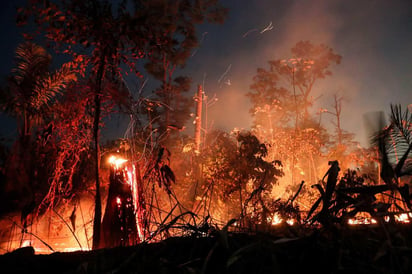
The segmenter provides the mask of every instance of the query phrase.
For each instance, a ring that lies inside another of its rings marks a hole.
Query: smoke
[[[301,40],[309,40],[315,43],[323,43],[327,45],[332,45],[335,39],[335,35],[342,26],[343,20],[336,12],[336,2],[330,1],[322,1],[317,0],[317,1],[295,1],[286,13],[278,23],[278,33],[280,37],[279,41],[274,48],[275,51],[285,55],[290,54],[290,48],[297,42]]]
[[[320,79],[315,86],[313,93],[314,104],[313,113],[320,107],[331,109],[334,94],[345,97],[342,107],[342,124],[344,129],[356,134],[356,140],[367,146],[368,140],[362,122],[362,114],[374,111],[388,111],[390,103],[403,103],[407,105],[412,102],[409,88],[412,83],[410,65],[405,61],[412,56],[410,49],[412,43],[407,37],[408,28],[404,21],[411,13],[411,8],[406,1],[346,1],[342,0],[330,1],[317,0],[313,1],[277,1],[261,0],[253,1],[222,1],[230,10],[229,17],[223,25],[215,26],[206,25],[201,28],[199,33],[208,32],[200,48],[190,60],[187,68],[193,76],[195,83],[205,84],[205,91],[210,95],[216,93],[219,100],[208,112],[209,120],[214,120],[214,127],[227,130],[234,128],[250,128],[252,120],[249,113],[250,103],[246,95],[258,67],[268,68],[267,61],[292,57],[290,50],[298,41],[309,40],[314,44],[325,44],[343,57],[342,63],[331,67],[333,75],[325,79]],[[330,126],[332,117],[321,119]],[[227,71],[229,64],[231,69]]]

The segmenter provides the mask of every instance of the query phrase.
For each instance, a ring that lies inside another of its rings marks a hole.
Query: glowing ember
[[[293,219],[290,219],[286,220],[286,223],[291,226],[293,226],[295,224],[295,220]]]
[[[348,224],[351,225],[366,225],[375,224],[378,222],[373,218],[364,217],[361,217],[357,218],[352,218],[348,219]]]
[[[395,220],[399,222],[406,223],[410,223],[410,217],[412,217],[412,213],[401,213],[403,214],[395,215]]]
[[[348,224],[351,225],[368,225],[377,224],[377,220],[373,218],[368,214],[360,214],[352,218],[348,219]],[[412,213],[401,213],[399,214],[395,214],[393,215],[394,219],[397,223],[411,223]],[[388,223],[391,219],[391,217],[389,216],[383,216],[383,221]]]
[[[280,224],[283,220],[279,214],[277,213],[275,213],[272,219],[272,225],[276,225]]]
[[[291,218],[289,218],[286,220],[285,221],[279,213],[275,213],[273,216],[273,218],[268,217],[268,222],[275,226],[281,224],[282,222],[286,222],[287,225],[293,226],[296,222],[297,221]]]

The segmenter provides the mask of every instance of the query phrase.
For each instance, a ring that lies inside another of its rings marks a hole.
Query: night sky
[[[356,134],[356,139],[366,146],[367,142],[363,118],[366,113],[381,111],[388,113],[390,104],[401,104],[405,108],[412,103],[412,1],[408,0],[323,0],[259,0],[255,1],[237,0],[221,0],[222,4],[229,9],[228,17],[223,25],[202,25],[198,30],[200,46],[192,55],[182,73],[193,78],[193,94],[198,84],[203,84],[206,94],[210,97],[216,94],[219,101],[208,109],[209,121],[214,121],[214,127],[229,130],[235,127],[249,129],[251,124],[251,118],[248,112],[250,106],[246,94],[258,67],[268,68],[267,61],[271,60],[292,58],[290,50],[298,41],[309,40],[314,44],[324,43],[342,56],[342,64],[332,67],[333,76],[318,82],[312,95],[317,99],[313,112],[320,108],[332,109],[333,95],[337,94],[345,98],[342,111],[344,129]],[[0,28],[3,40],[0,44],[1,61],[0,76],[3,77],[11,71],[14,49],[22,39],[18,28],[14,25],[15,8],[26,1],[1,1]],[[122,137],[124,133],[124,126],[112,126],[108,132],[114,137]],[[9,130],[10,121],[3,118],[1,136],[10,135]],[[332,117],[325,115],[322,119],[326,127],[329,123]],[[144,92],[149,94],[150,90]]]

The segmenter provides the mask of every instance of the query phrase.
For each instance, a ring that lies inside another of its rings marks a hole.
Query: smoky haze
[[[411,81],[412,71],[411,35],[412,25],[412,4],[408,1],[274,1],[259,0],[261,1],[221,1],[229,10],[229,15],[224,24],[215,26],[205,25],[199,31],[199,37],[203,37],[200,47],[192,56],[186,68],[193,78],[195,84],[203,84],[208,97],[216,93],[219,101],[208,109],[208,120],[213,122],[214,128],[229,130],[236,128],[250,128],[252,119],[249,113],[250,103],[246,95],[258,67],[268,68],[267,60],[292,58],[290,50],[298,41],[308,40],[315,44],[325,44],[342,56],[341,65],[331,65],[332,76],[319,80],[312,91],[315,102],[311,112],[315,113],[320,107],[332,110],[333,96],[336,94],[345,98],[342,105],[342,125],[344,129],[355,134],[357,140],[364,146],[368,146],[368,138],[363,122],[362,116],[370,112],[383,111],[388,114],[390,103],[401,104],[405,107],[412,103]],[[331,126],[332,116],[324,115],[322,119],[323,126]]]
[[[214,128],[230,130],[236,127],[250,129],[252,119],[249,113],[250,103],[246,95],[258,67],[267,68],[269,60],[292,58],[290,50],[298,41],[309,40],[314,44],[324,43],[342,56],[342,64],[331,66],[333,75],[325,79],[320,79],[314,88],[313,97],[317,99],[312,110],[314,114],[319,107],[331,109],[334,93],[345,97],[342,112],[342,125],[345,130],[356,134],[356,138],[363,145],[368,145],[367,130],[364,126],[363,118],[366,114],[382,111],[387,114],[391,103],[400,103],[405,108],[412,103],[412,2],[408,0],[360,0],[356,1],[340,0],[219,0],[230,11],[223,25],[202,25],[198,31],[200,46],[192,55],[182,73],[193,78],[193,95],[198,84],[203,84],[205,92],[211,98],[215,93],[219,100],[208,109],[208,121],[213,123]],[[26,0],[17,0],[12,2],[2,1],[0,30],[8,41],[1,44],[2,59],[6,65],[1,68],[1,76],[9,75],[15,48],[22,40],[19,30],[14,23],[15,8],[25,4]],[[105,129],[109,139],[117,138],[124,133],[128,120],[120,122],[113,118],[112,125]],[[8,133],[15,121],[2,117],[3,128],[1,132],[3,136],[10,136],[16,132]],[[323,125],[330,126],[332,117],[325,114],[322,118]],[[148,83],[147,87],[159,85],[157,83]],[[146,88],[144,94],[149,94],[152,89]]]

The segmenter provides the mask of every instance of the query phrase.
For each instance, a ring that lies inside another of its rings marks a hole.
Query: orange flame
[[[124,163],[128,161],[129,160],[118,157],[114,155],[113,155],[109,157],[108,162],[112,165],[117,169],[121,167]]]

